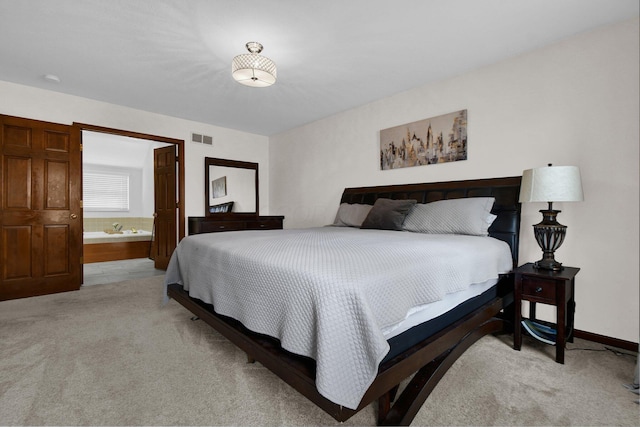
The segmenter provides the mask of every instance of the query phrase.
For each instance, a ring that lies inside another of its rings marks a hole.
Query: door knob
[[[77,214],[71,214],[70,217],[70,219],[77,219],[78,215],[77,217]]]

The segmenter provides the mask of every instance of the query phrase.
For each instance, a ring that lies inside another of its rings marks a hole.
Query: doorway
[[[120,269],[116,260],[139,259],[134,264],[151,260],[151,269],[166,269],[169,258],[178,241],[185,235],[183,195],[184,191],[184,172],[183,157],[184,141],[169,138],[75,123],[80,130],[83,156],[83,177],[99,181],[107,173],[107,182],[114,174],[117,181],[119,174],[131,181],[130,206],[96,207],[91,200],[97,199],[85,196],[83,215],[84,229],[95,233],[85,233],[92,239],[104,239],[105,243],[95,240],[88,244],[85,240],[83,262],[90,275],[97,269],[96,261],[112,269]],[[124,272],[132,261],[120,263]],[[163,164],[157,158],[168,159]],[[85,271],[83,277],[91,281]],[[170,194],[171,200],[167,201],[166,194]]]

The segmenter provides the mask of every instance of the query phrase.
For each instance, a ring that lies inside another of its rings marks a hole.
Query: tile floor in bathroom
[[[154,269],[154,261],[147,258],[125,260],[84,264],[84,277],[83,286],[89,286],[99,284],[113,283],[122,281],[159,275],[165,275],[165,270]]]

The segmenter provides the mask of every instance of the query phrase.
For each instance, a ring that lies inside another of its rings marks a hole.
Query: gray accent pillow
[[[488,229],[497,216],[490,213],[496,198],[490,197],[474,197],[468,198],[441,200],[425,204],[416,204],[406,218],[402,228],[407,231],[438,234],[460,234],[482,236],[488,236]]]
[[[361,204],[354,204],[342,203],[340,205],[334,221],[333,225],[338,226],[360,227],[370,211],[373,205]]]
[[[375,202],[372,208],[362,224],[361,228],[366,229],[397,230],[402,230],[402,225],[407,215],[416,202],[415,200],[398,200],[379,198]]]

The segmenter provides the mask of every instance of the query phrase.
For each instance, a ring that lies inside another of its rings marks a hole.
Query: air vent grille
[[[192,132],[191,140],[192,142],[197,143],[213,146],[213,137],[208,135],[193,133]]]

